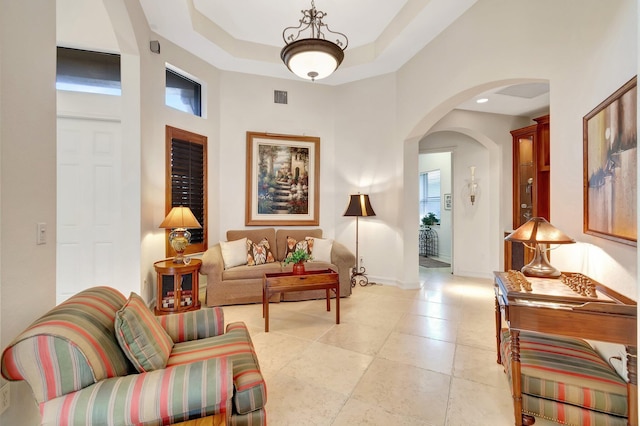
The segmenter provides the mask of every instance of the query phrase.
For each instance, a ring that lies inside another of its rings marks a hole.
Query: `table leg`
[[[336,324],[340,324],[340,285],[339,282],[336,286]]]
[[[326,301],[327,311],[330,312],[330,288],[327,287],[325,290],[326,290]]]
[[[502,325],[500,305],[497,296],[495,299],[495,315],[496,337],[496,342],[497,362],[498,364],[502,364],[500,347],[501,327]]]
[[[269,292],[267,291],[266,290],[265,299],[263,303],[264,314],[265,322],[265,332],[268,332],[269,330]]]
[[[637,379],[637,346],[630,346],[626,346],[627,358],[628,384],[627,382],[628,394],[628,426],[638,426],[638,402]]]
[[[514,408],[515,426],[523,426],[522,404],[521,381],[520,347],[519,338],[519,331],[515,330],[510,330],[511,359],[512,393]]]

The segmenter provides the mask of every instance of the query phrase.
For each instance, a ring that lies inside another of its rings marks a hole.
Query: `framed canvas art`
[[[584,156],[583,190],[584,194],[584,233],[593,235],[626,244],[636,246],[637,242],[637,224],[636,211],[637,189],[637,115],[637,85],[635,76],[583,118]]]
[[[246,195],[246,205],[245,224],[249,226],[253,225],[266,226],[302,226],[319,224],[319,199],[320,141],[319,137],[284,135],[267,133],[247,132]]]

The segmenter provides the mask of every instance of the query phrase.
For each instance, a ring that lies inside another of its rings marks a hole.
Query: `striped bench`
[[[568,425],[613,426],[627,426],[628,407],[627,400],[627,384],[616,372],[587,342],[582,339],[527,332],[520,332],[520,352],[523,413]],[[511,384],[511,351],[508,331],[503,331],[500,345],[502,362]]]

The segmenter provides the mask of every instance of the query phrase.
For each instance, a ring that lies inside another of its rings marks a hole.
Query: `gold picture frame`
[[[247,156],[246,171],[246,201],[245,226],[319,226],[320,137],[300,136],[253,132],[247,132],[246,139]]]
[[[637,189],[637,91],[636,76],[626,83],[583,118],[584,156],[583,188],[584,198],[583,228],[585,233],[626,244],[637,246],[637,222],[636,211]]]

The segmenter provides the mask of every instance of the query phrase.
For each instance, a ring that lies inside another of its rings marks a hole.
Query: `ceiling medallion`
[[[344,51],[348,44],[348,38],[343,33],[331,31],[327,25],[321,21],[327,14],[321,11],[316,10],[314,1],[311,0],[311,9],[301,11],[303,15],[297,27],[288,27],[283,30],[283,38],[286,44],[281,52],[281,58],[290,71],[302,78],[314,81],[324,78],[332,74],[341,63],[344,57]],[[335,38],[335,41],[328,41],[326,37]]]

